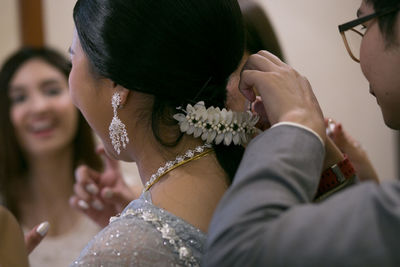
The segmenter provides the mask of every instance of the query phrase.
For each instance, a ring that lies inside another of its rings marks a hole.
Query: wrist
[[[325,148],[326,152],[323,166],[323,170],[324,170],[330,167],[339,162],[343,161],[345,158],[343,154],[333,142],[330,138],[327,138],[325,141]]]
[[[356,174],[355,170],[352,164],[349,159],[345,156],[343,160],[325,169],[321,175],[317,193],[314,201],[320,201],[328,197],[338,191],[348,186],[349,185],[353,184],[354,179]]]

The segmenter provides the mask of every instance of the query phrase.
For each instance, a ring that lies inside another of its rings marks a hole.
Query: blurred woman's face
[[[74,106],[69,96],[67,79],[63,73],[41,59],[31,59],[22,65],[11,80],[8,94],[10,99],[11,106],[10,111],[10,119],[13,125],[18,140],[22,148],[28,155],[35,156],[46,155],[59,152],[71,145],[76,134],[78,125],[78,112]]]
[[[400,77],[399,73],[400,65],[400,16],[398,15],[395,24],[395,32],[397,43],[388,46],[380,29],[378,21],[374,19],[364,24],[367,29],[361,45],[360,62],[362,70],[370,85],[370,93],[376,97],[378,105],[380,106],[386,125],[394,129],[400,129]],[[375,12],[372,6],[363,1],[359,10],[360,17],[366,16]]]

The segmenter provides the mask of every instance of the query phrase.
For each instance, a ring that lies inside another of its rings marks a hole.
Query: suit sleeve
[[[310,203],[317,189],[324,157],[324,148],[316,136],[303,129],[287,125],[273,128],[254,139],[248,147],[232,185],[221,201],[210,225],[206,254],[203,261],[203,266],[388,266],[396,266],[400,261],[397,250],[400,245],[399,237],[400,233],[400,187],[398,183],[381,186],[369,183],[351,187],[318,204]]]

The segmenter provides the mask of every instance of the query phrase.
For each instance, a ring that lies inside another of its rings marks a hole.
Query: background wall
[[[384,126],[380,111],[375,100],[368,92],[368,84],[362,75],[359,65],[352,61],[347,54],[337,29],[337,25],[354,19],[360,0],[337,0],[333,1],[321,0],[255,0],[264,6],[273,22],[283,47],[288,62],[301,73],[309,78],[326,116],[332,117],[343,123],[345,129],[349,131],[362,145],[367,151],[381,179],[392,179],[398,176],[397,171],[398,159],[396,153],[397,146],[395,133]],[[45,37],[46,43],[66,53],[71,42],[73,29],[72,10],[75,0],[56,1],[52,0],[43,0],[44,11]],[[17,12],[16,0],[0,0],[0,63],[4,60],[5,56],[17,48],[19,44]],[[131,174],[133,183],[137,181],[137,173],[132,164],[125,164],[124,169]]]
[[[17,14],[17,2],[19,1],[13,0],[1,0],[0,5],[0,63],[2,63],[5,58],[16,49],[19,45],[20,40],[19,35],[19,22]]]
[[[73,13],[73,8],[75,4],[76,0],[64,0],[60,1],[48,0],[42,0],[44,12],[44,21],[43,21],[45,29],[45,39],[47,44],[67,54],[68,49],[71,45],[74,26],[72,15]]]

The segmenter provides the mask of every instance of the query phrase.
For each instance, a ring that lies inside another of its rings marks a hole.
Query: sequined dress
[[[113,217],[109,225],[96,235],[87,245],[81,253],[78,259],[73,262],[71,266],[100,266],[104,267],[109,266],[199,266],[201,258],[205,248],[206,234],[197,228],[186,222],[182,219],[152,204],[150,192],[144,192],[140,198],[131,202],[124,210],[119,217]]]

